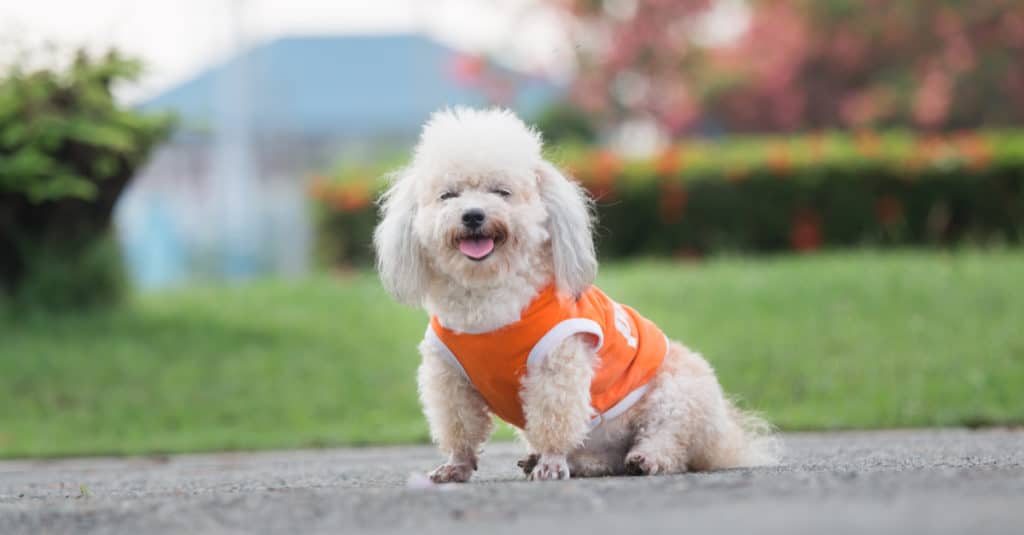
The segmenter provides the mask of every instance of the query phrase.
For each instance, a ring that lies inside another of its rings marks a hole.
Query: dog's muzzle
[[[453,245],[467,258],[474,261],[482,261],[492,254],[495,249],[505,241],[507,234],[505,227],[496,221],[489,221],[483,210],[475,208],[464,211],[461,218],[463,231],[456,236]]]

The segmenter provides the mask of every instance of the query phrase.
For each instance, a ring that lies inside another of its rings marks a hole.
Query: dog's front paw
[[[562,455],[541,455],[537,460],[535,465],[529,475],[529,479],[534,481],[555,480],[563,480],[571,478],[568,463],[566,457]]]
[[[472,464],[462,463],[455,464],[451,463],[446,463],[439,466],[427,475],[433,483],[460,483],[467,482],[470,478],[475,468]]]

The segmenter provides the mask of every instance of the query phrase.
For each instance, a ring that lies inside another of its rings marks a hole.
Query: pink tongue
[[[479,259],[488,255],[494,249],[494,241],[490,238],[482,238],[480,239],[464,239],[459,242],[459,250],[465,255],[475,259]]]

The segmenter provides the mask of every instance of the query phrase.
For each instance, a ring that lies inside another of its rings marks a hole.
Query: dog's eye
[[[446,191],[440,195],[440,200],[444,201],[449,199],[458,197],[459,193],[458,192],[450,191]]]
[[[491,190],[491,192],[505,198],[509,197],[512,193],[508,190],[503,188],[496,188]]]

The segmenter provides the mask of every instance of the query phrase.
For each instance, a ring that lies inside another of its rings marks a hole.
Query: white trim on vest
[[[453,366],[458,369],[465,378],[472,384],[472,381],[468,374],[457,358],[447,345],[440,339],[434,331],[431,325],[428,324],[425,335],[425,338],[435,345],[439,351],[449,362]]]
[[[571,318],[562,321],[550,329],[531,349],[527,359],[527,367],[531,368],[540,364],[554,348],[570,336],[582,333],[591,334],[597,336],[598,340],[594,350],[599,350],[603,344],[603,332],[599,324],[592,320],[584,318]]]
[[[627,411],[630,408],[645,394],[649,387],[651,381],[635,389],[628,394],[620,401],[603,413],[597,415],[589,421],[589,427],[591,431],[603,423],[616,417]]]
[[[620,401],[612,407],[603,413],[597,415],[589,421],[590,430],[595,429],[603,423],[616,417],[625,412],[641,399],[648,389],[651,381],[648,382],[632,391]],[[671,347],[671,343],[667,336],[662,333],[666,346],[665,354],[662,360],[667,359]]]

